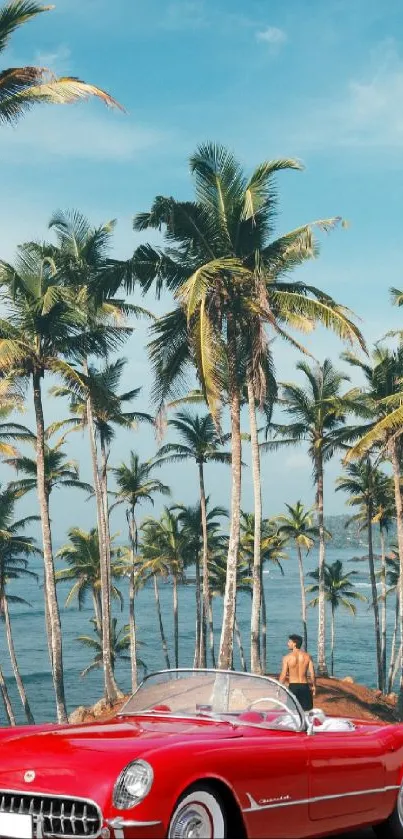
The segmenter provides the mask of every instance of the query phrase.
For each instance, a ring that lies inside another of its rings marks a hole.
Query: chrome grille
[[[102,825],[102,819],[100,810],[94,802],[81,799],[60,796],[34,795],[18,792],[0,790],[0,812],[32,815],[35,839],[44,839],[58,837],[62,839],[70,839],[82,837],[99,837]]]

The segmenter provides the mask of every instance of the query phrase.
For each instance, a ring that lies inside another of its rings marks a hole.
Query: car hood
[[[164,719],[151,717],[133,717],[119,720],[61,727],[50,730],[24,733],[22,728],[0,746],[0,790],[24,791],[32,795],[36,793],[59,794],[92,798],[100,803],[110,796],[112,786],[126,764],[139,757],[149,757],[160,750],[183,744],[190,740],[193,746],[196,740],[203,742],[239,737],[241,733],[228,724],[210,721]],[[26,782],[26,772],[34,773],[34,779]]]

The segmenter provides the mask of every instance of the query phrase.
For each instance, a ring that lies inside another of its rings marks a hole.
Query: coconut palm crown
[[[38,103],[69,104],[81,99],[92,97],[100,98],[107,106],[122,108],[112,97],[100,88],[71,76],[57,77],[45,67],[37,66],[25,66],[5,69],[0,72],[0,123],[14,123],[29,109]],[[53,6],[40,4],[31,0],[9,0],[0,10],[0,52],[4,51],[9,44],[11,37],[18,28],[43,13],[51,10]]]

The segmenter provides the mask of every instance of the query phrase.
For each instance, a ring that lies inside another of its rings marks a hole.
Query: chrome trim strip
[[[126,820],[121,817],[114,817],[116,818],[106,820],[106,824],[114,829],[120,829],[126,827],[144,827],[155,826],[163,823],[161,820],[152,821],[148,821]]]
[[[0,796],[2,793],[14,795],[19,795],[28,798],[61,799],[72,801],[77,801],[89,804],[95,807],[99,815],[100,827],[96,834],[92,834],[91,839],[97,839],[100,837],[104,821],[101,809],[97,803],[92,799],[76,796],[57,794],[37,792],[31,787],[27,790],[19,790],[4,788],[0,787]],[[60,834],[60,839],[77,839],[77,834]],[[40,835],[42,823],[41,817],[33,815],[33,819],[37,818],[37,824],[40,829],[38,835],[38,839],[41,839]]]
[[[400,785],[387,786],[387,787],[357,791],[348,792],[341,794],[336,794],[309,798],[289,801],[284,801],[262,805],[257,802],[250,793],[246,793],[250,803],[250,807],[244,808],[241,812],[255,812],[264,810],[309,804],[318,803],[318,802],[366,795],[380,794],[391,791],[395,791],[400,789]]]

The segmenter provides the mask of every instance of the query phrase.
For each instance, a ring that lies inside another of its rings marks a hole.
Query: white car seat
[[[320,709],[314,709],[306,713],[306,717],[308,724],[313,725],[314,733],[327,732],[339,732],[354,731],[355,729],[354,723],[350,720],[346,718],[338,718],[326,717],[325,713]]]

